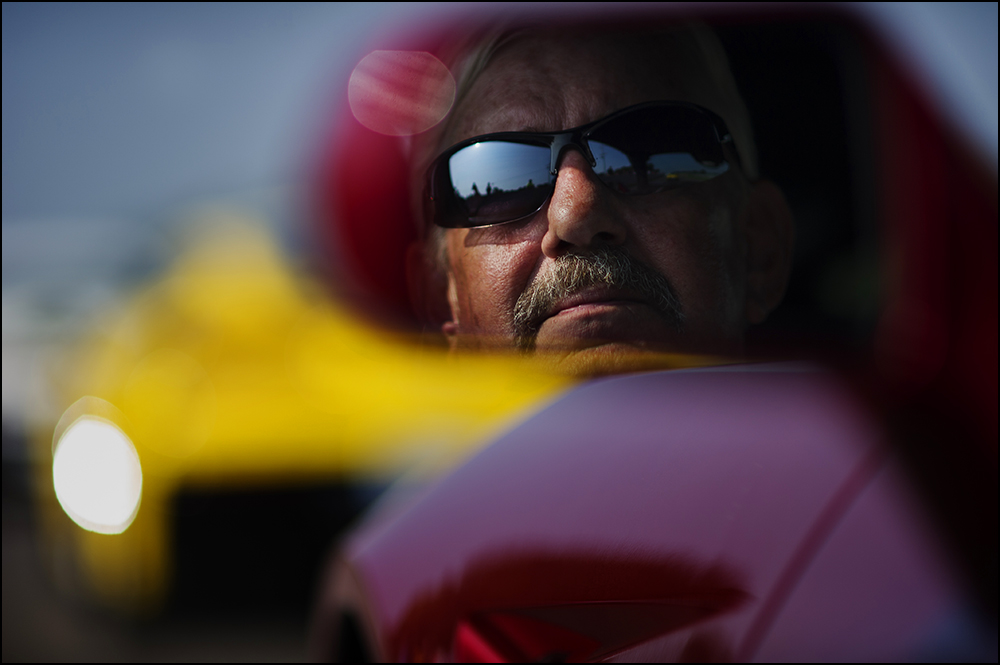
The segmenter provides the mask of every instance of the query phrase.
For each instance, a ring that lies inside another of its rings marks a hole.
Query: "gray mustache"
[[[514,330],[516,347],[524,352],[533,350],[538,332],[548,313],[558,301],[580,290],[597,285],[627,290],[640,296],[677,328],[682,325],[684,317],[680,303],[672,286],[666,277],[631,257],[625,250],[615,247],[602,247],[588,255],[569,254],[558,257],[553,270],[534,280],[516,301],[514,311]]]

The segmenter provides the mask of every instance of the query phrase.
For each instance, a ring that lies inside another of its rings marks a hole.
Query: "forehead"
[[[586,34],[535,34],[516,37],[499,49],[473,84],[457,109],[444,143],[449,145],[473,136],[499,131],[557,131],[590,122],[632,104],[655,100],[682,100],[701,104],[710,108],[716,105],[709,95],[703,93],[699,73],[704,69],[691,49],[676,41],[662,37],[590,33]]]

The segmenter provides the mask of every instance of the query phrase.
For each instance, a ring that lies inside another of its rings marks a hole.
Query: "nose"
[[[542,251],[547,257],[552,258],[580,249],[588,250],[600,244],[615,245],[624,243],[626,236],[626,228],[612,200],[613,194],[597,177],[587,159],[576,149],[568,149],[562,159],[547,212],[548,228],[542,242]]]

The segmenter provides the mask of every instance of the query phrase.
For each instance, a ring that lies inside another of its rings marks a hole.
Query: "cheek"
[[[738,269],[728,206],[713,201],[712,192],[697,189],[694,193],[670,192],[648,198],[636,211],[642,216],[634,230],[639,248],[636,256],[666,276],[677,291],[690,324],[696,327],[706,324],[718,324],[731,318],[736,295],[733,277]]]
[[[534,275],[541,255],[539,233],[498,235],[498,229],[464,230],[462,241],[448,245],[458,293],[461,321],[464,326],[486,333],[512,335],[514,304]]]

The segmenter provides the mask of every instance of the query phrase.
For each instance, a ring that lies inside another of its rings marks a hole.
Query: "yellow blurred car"
[[[295,274],[262,227],[233,214],[218,213],[199,224],[203,229],[160,280],[137,293],[122,310],[99,321],[64,366],[52,369],[55,392],[67,407],[55,429],[34,433],[40,533],[57,579],[125,612],[155,612],[169,596],[174,568],[176,516],[172,504],[179,492],[202,488],[279,488],[343,482],[384,483],[404,473],[427,477],[447,468],[558,393],[568,382],[512,356],[456,357],[371,326],[326,297],[318,286]],[[259,524],[260,537],[268,538],[269,524]]]

